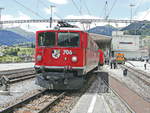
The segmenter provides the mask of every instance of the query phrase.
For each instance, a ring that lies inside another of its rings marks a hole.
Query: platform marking
[[[94,95],[92,99],[92,101],[90,105],[87,113],[93,113],[93,111],[96,101],[97,97],[97,93],[95,94]]]
[[[108,104],[104,98],[103,94],[101,97],[103,101],[104,105],[106,109],[104,109],[108,112],[106,113],[112,113]]]

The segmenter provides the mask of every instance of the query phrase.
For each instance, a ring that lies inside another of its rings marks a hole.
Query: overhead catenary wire
[[[102,16],[103,18],[103,13],[105,9],[105,4],[104,6],[99,14],[100,19]]]
[[[145,22],[141,25],[143,26],[141,26],[135,31],[138,31],[142,29],[146,24],[148,22]],[[147,15],[149,15],[150,12],[150,8],[143,18],[143,21],[145,19]]]
[[[38,12],[39,6],[39,0],[36,0],[36,9]]]
[[[117,0],[114,0],[112,5],[108,13],[107,12],[108,2],[106,0],[105,4],[105,8],[104,6],[105,12],[105,19],[106,21],[109,17],[113,9],[116,4]],[[108,32],[109,29],[106,28],[106,32]],[[109,25],[110,25],[109,21],[108,24]]]
[[[143,21],[142,25],[137,29],[135,31],[135,35],[137,35],[137,31],[140,31],[145,25],[146,27],[147,22],[145,21]],[[150,10],[149,8],[149,10],[144,17],[143,20],[145,19],[148,14],[149,16]],[[149,24],[149,21],[148,22]]]
[[[43,0],[39,0],[39,1],[44,7],[49,8],[49,7]],[[62,19],[62,17],[55,12],[54,13],[58,18]]]
[[[113,9],[117,2],[117,0],[114,0],[114,1],[111,8],[110,7],[110,12],[109,10],[107,17],[106,15],[106,19],[108,19]]]
[[[143,21],[150,13],[150,7],[145,15],[144,14]]]
[[[41,0],[37,0],[44,6],[47,7],[49,6],[45,3],[43,3],[45,2]]]
[[[143,1],[144,0],[141,0],[138,2],[133,14],[134,16],[136,14],[138,9],[139,9]]]
[[[133,14],[134,16],[137,12],[137,11],[141,5],[143,1],[144,0],[140,0],[137,4],[138,4]],[[143,20],[148,16],[150,12],[150,8],[149,7],[147,13],[143,16],[142,20]]]
[[[92,15],[85,1],[85,0],[84,1],[84,5],[89,15],[92,16]],[[94,23],[95,27],[97,26],[96,23]],[[90,29],[90,26],[89,27]]]
[[[91,15],[91,13],[85,1],[85,0],[84,1],[84,5],[89,15]]]
[[[81,16],[82,14],[82,12],[74,0],[71,0],[73,4],[79,13]],[[85,30],[84,23],[83,25],[83,29]],[[80,0],[80,2],[81,2],[81,1]]]
[[[77,4],[76,4],[74,0],[71,0],[73,4],[81,16],[82,14],[82,13],[80,9]]]
[[[39,17],[45,19],[43,17],[36,12],[29,8],[24,5],[18,1],[16,0],[12,0],[15,2],[30,12]]]

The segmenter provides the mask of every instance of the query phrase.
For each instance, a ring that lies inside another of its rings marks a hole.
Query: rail
[[[5,82],[6,78],[7,78],[7,79],[10,84],[25,80],[30,79],[35,77],[35,72],[33,68],[27,68],[23,69],[12,70],[4,71],[0,71],[1,72],[0,75],[0,84],[2,85],[4,79]]]
[[[17,69],[11,70],[0,71],[0,76],[5,75],[5,76],[8,75],[8,76],[14,74],[22,73],[25,72],[34,71],[34,68],[25,68],[21,69]]]
[[[108,86],[110,90],[119,98],[122,103],[126,106],[130,113],[135,113],[135,112],[128,104],[115,90],[110,86],[112,85],[110,85],[103,79],[102,79],[107,86],[107,88]],[[112,78],[114,78],[113,76]]]
[[[43,98],[41,97],[44,96],[45,93],[49,91],[47,90],[42,90],[41,92],[37,92],[37,93],[23,100],[22,101],[15,104],[11,106],[4,109],[5,110],[0,111],[0,113],[11,113],[20,109],[26,105],[30,102],[32,101],[32,103],[35,99],[39,98]],[[56,97],[58,98],[56,98],[51,101],[50,101],[45,105],[43,105],[45,106],[41,108],[41,105],[40,108],[38,109],[39,110],[35,112],[40,113],[45,113],[46,112],[59,102],[63,97],[66,93],[67,92],[64,92],[60,94]]]
[[[15,109],[20,107],[24,104],[28,103],[29,102],[40,95],[46,92],[48,90],[44,90],[42,91],[37,93],[23,100],[22,101],[15,104],[4,109],[5,110],[0,111],[0,113],[10,113],[14,112]]]
[[[134,77],[135,76],[142,81],[147,85],[150,86],[150,78],[149,74],[138,70],[131,67],[125,65],[121,65],[121,67],[126,69],[132,73],[133,73]]]

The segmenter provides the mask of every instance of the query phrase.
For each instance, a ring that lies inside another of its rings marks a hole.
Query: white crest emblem
[[[54,59],[58,59],[60,56],[60,50],[53,50],[52,52],[52,56]]]

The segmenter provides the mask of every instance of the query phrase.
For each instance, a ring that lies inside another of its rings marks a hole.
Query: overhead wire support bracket
[[[125,20],[111,19],[106,19],[108,20],[104,19],[53,19],[52,22],[64,21],[65,22],[106,22],[110,21],[108,22],[121,23],[130,23],[131,22],[131,20]],[[19,23],[48,23],[51,21],[48,19],[36,19],[38,20],[35,19],[33,20],[14,20],[0,21],[0,23],[4,24]],[[132,23],[133,22],[138,22],[138,20],[132,20]]]

